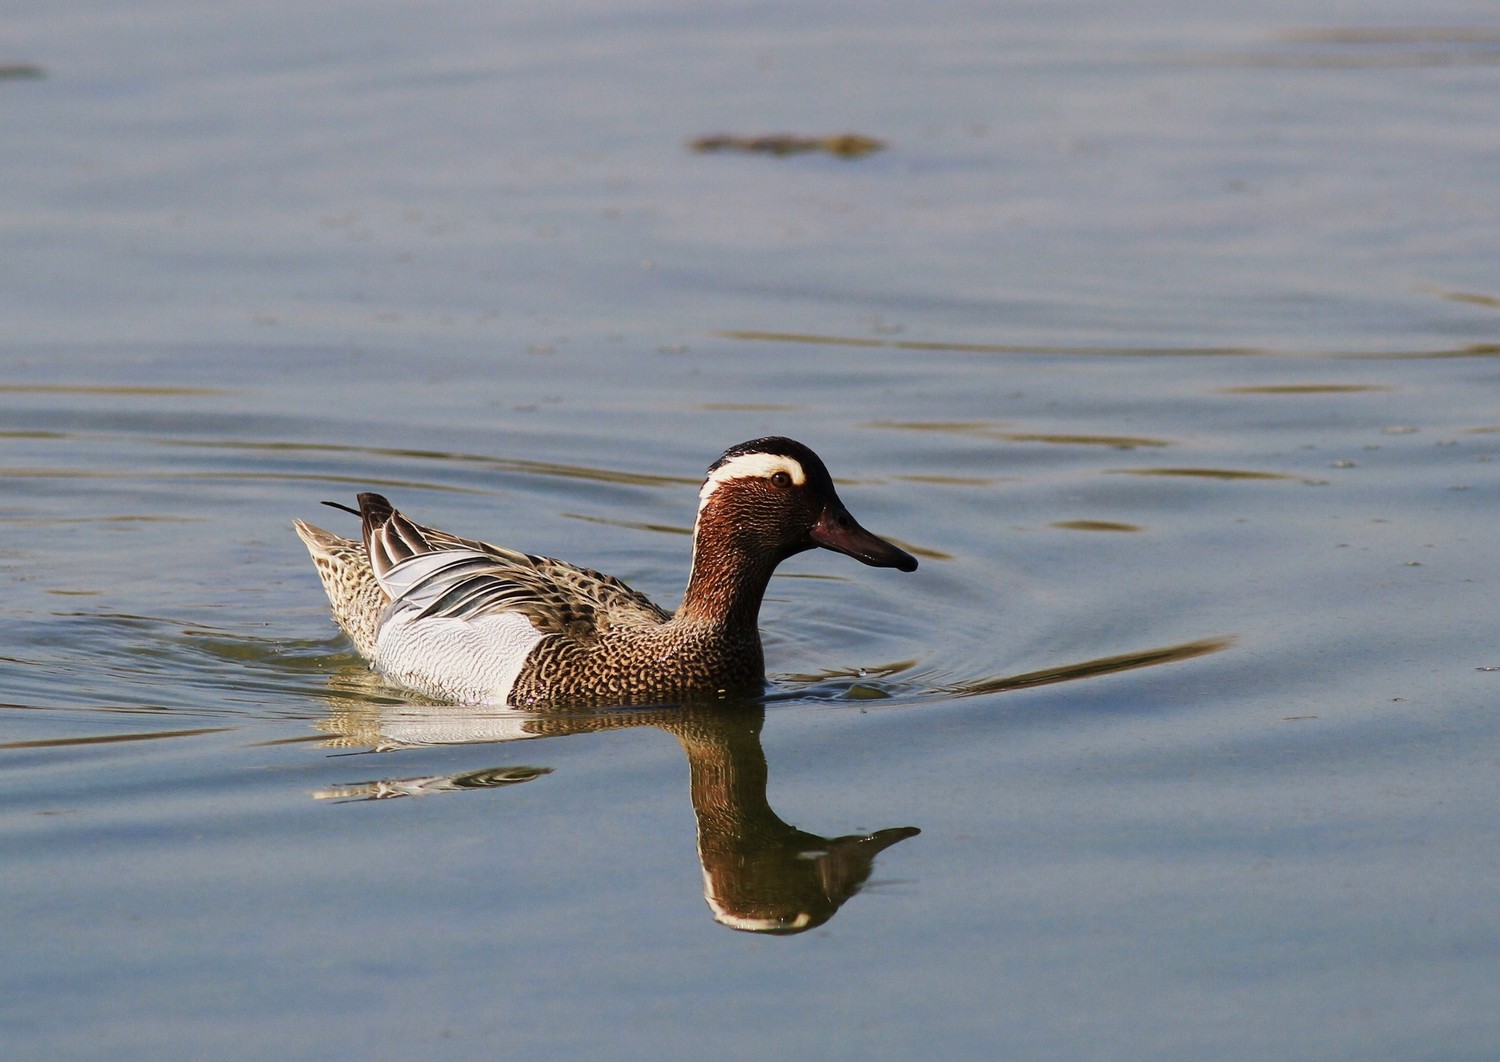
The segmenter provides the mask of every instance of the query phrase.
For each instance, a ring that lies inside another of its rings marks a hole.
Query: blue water
[[[1500,1039],[1496,724],[1500,466],[1500,142],[1494,132],[1500,29],[1489,4],[1310,4],[849,6],[245,4],[210,9],[163,2],[10,12],[0,75],[7,157],[0,260],[0,852],[0,1039],[6,1059],[407,1057],[420,1053],[576,1058],[1491,1058]],[[376,488],[424,523],[597,567],[674,606],[685,581],[696,484],[729,444],[774,432],[817,448],[859,520],[922,558],[910,576],[820,552],[785,564],[763,610],[770,696],[720,712],[591,713],[548,723],[423,703],[374,678],[336,631],[291,519],[351,530],[318,502]],[[886,142],[867,157],[691,152],[696,135],[850,132]]]

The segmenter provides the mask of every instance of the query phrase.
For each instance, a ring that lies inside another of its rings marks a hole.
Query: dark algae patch
[[[697,153],[734,152],[783,156],[821,151],[843,158],[858,158],[884,149],[886,145],[883,141],[859,134],[847,133],[821,137],[813,137],[782,133],[751,136],[716,134],[697,137],[688,142],[690,149]]]

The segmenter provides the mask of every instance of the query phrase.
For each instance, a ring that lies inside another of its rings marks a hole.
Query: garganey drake
[[[461,702],[531,708],[664,702],[729,692],[759,693],[764,687],[764,661],[756,618],[768,583],[779,562],[816,546],[840,552],[871,566],[915,571],[916,558],[859,526],[840,500],[825,465],[811,449],[790,439],[769,436],[733,446],[711,465],[700,490],[689,581],[680,607],[671,614],[617,579],[566,563],[456,536],[411,522],[379,494],[361,493],[358,510],[326,502],[361,516],[362,541],[351,541],[299,520],[294,527],[312,555],[337,622],[367,659],[387,677],[423,694]]]

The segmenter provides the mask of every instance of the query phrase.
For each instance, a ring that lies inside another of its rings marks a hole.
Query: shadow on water
[[[1019,674],[957,683],[945,688],[943,692],[952,697],[968,697],[1029,688],[1095,677],[1143,668],[1181,662],[1225,650],[1235,642],[1233,636],[1224,636],[1121,654]]]
[[[672,734],[687,757],[705,899],[716,921],[736,931],[791,935],[825,924],[867,883],[880,852],[919,833],[913,825],[831,836],[804,830],[781,819],[767,801],[768,765],[761,738],[768,705],[877,702],[897,708],[995,694],[1191,660],[1230,647],[1232,637],[1208,638],[1007,675],[938,682],[914,659],[854,674],[781,677],[780,688],[762,698],[651,708],[566,711],[538,714],[420,701],[382,680],[345,651],[343,640],[287,642],[233,636],[224,630],[144,616],[92,615],[89,624],[133,639],[112,638],[119,656],[108,663],[114,680],[129,678],[141,687],[141,704],[133,708],[116,700],[106,711],[137,710],[175,714],[181,709],[147,703],[169,673],[179,696],[219,687],[218,704],[195,707],[194,715],[267,714],[266,700],[299,699],[299,706],[276,713],[306,719],[314,702],[322,737],[281,738],[255,747],[313,741],[348,752],[381,752],[436,745],[507,743],[646,727]],[[314,795],[321,800],[351,803],[514,786],[546,776],[553,768],[534,764],[501,764],[444,775],[382,777],[323,787]],[[199,725],[134,733],[91,733],[9,742],[0,748],[21,752],[63,747],[200,738],[235,728]],[[222,689],[228,673],[236,675],[231,693]],[[122,691],[115,680],[108,684],[116,699]]]
[[[862,426],[875,429],[932,432],[961,435],[1007,442],[1032,442],[1110,447],[1115,449],[1130,450],[1143,447],[1166,447],[1174,445],[1172,441],[1148,437],[1070,433],[1009,432],[990,422],[954,422],[940,421],[922,422],[872,421]]]
[[[1301,357],[1334,359],[1409,360],[1500,357],[1500,344],[1479,343],[1444,349],[1391,351],[1285,350],[1258,347],[1158,346],[1105,347],[1032,344],[1004,344],[885,339],[860,336],[728,329],[712,332],[715,337],[737,341],[866,349],[887,349],[918,352],[987,355],[1021,355],[1091,357]],[[1459,301],[1476,301],[1474,297]]]
[[[675,736],[689,761],[691,800],[697,822],[697,845],[704,878],[704,896],[717,922],[736,930],[772,934],[796,934],[827,923],[868,879],[878,853],[920,832],[914,827],[894,827],[867,833],[827,837],[802,830],[783,821],[767,803],[768,767],[760,736],[765,717],[764,705],[751,701],[674,707],[539,715],[448,706],[348,704],[334,709],[322,726],[334,736],[332,744],[386,750],[416,745],[478,743],[587,734],[651,726]],[[375,800],[514,785],[551,773],[546,767],[504,766],[452,775],[378,780],[336,786],[314,794],[319,798],[343,801]]]
[[[100,609],[59,611],[41,619],[11,624],[12,652],[0,659],[8,667],[6,698],[31,709],[169,715],[260,717],[284,714],[284,709],[266,707],[294,697],[323,698],[329,695],[328,670],[331,664],[352,669],[358,660],[341,637],[317,640],[256,638],[233,626],[211,626],[200,621]]]
[[[903,706],[939,699],[946,700],[994,694],[1103,676],[1132,670],[1182,662],[1226,650],[1235,643],[1235,636],[1220,636],[1096,658],[1028,672],[937,683],[913,675],[901,680],[896,677],[914,671],[919,662],[911,660],[864,668],[857,672],[836,671],[790,676],[799,688],[768,695],[770,701],[799,700],[895,701]]]
[[[0,743],[0,750],[46,749],[157,740],[225,733],[235,728],[217,727],[208,727],[131,733],[14,741]]]
[[[1305,27],[1282,32],[1264,46],[1237,52],[1224,52],[1180,57],[1179,62],[1190,65],[1279,69],[1317,69],[1340,70],[1486,66],[1500,65],[1500,32],[1489,26],[1420,25],[1383,27]]]
[[[887,848],[920,832],[915,826],[828,837],[806,831],[784,822],[767,802],[768,765],[760,737],[768,700],[876,700],[913,693],[888,680],[916,664],[913,660],[865,674],[853,682],[822,676],[822,684],[754,700],[634,709],[613,709],[539,714],[434,703],[392,702],[354,696],[349,683],[368,680],[373,691],[381,680],[371,674],[338,677],[339,698],[319,725],[332,747],[379,752],[434,745],[479,744],[588,734],[650,726],[673,735],[687,756],[705,898],[717,922],[737,930],[792,935],[827,923],[870,877],[875,858]],[[1218,637],[1093,659],[1041,670],[929,687],[922,697],[964,698],[1059,683],[1189,660],[1229,648],[1233,637]],[[381,778],[332,786],[314,793],[318,799],[357,802],[504,787],[529,782],[552,772],[548,766],[506,765],[448,775]]]

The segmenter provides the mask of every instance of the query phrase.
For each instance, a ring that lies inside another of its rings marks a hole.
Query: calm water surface
[[[12,11],[0,59],[5,158],[0,353],[0,836],[3,840],[0,1037],[6,1059],[507,1056],[574,1058],[1491,1058],[1500,1039],[1499,751],[1500,453],[1500,22],[1488,3],[1267,4],[854,6],[246,4],[206,8],[161,1]],[[770,432],[802,438],[825,456],[853,513],[923,559],[912,576],[811,554],[786,564],[762,613],[772,688],[763,702],[528,718],[421,703],[374,679],[333,627],[292,518],[352,529],[318,502],[377,488],[421,521],[611,571],[670,606],[682,591],[698,479],[725,445]],[[688,151],[695,135],[878,136],[886,149],[858,159]]]

